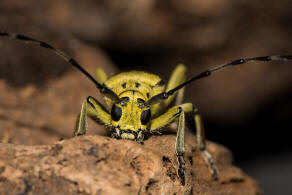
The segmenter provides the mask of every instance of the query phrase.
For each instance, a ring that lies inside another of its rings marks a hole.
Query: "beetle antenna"
[[[24,41],[27,43],[39,45],[41,47],[48,49],[52,51],[63,59],[70,64],[75,67],[91,80],[96,86],[100,91],[103,94],[113,100],[119,103],[120,99],[113,91],[103,84],[101,84],[94,79],[85,69],[72,58],[67,55],[61,51],[57,49],[45,42],[35,39],[22,35],[13,33],[3,32],[0,31],[0,36],[5,36],[13,38],[19,40]]]
[[[217,66],[211,69],[205,71],[195,76],[181,84],[174,88],[166,92],[161,93],[150,98],[147,103],[150,105],[153,104],[158,103],[161,99],[166,99],[180,89],[192,82],[211,75],[213,73],[224,69],[230,67],[250,62],[263,61],[285,61],[292,60],[292,55],[275,55],[273,56],[265,56],[248,58],[238,59],[222,65]]]

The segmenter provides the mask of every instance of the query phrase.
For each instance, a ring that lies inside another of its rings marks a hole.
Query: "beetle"
[[[83,73],[87,78],[93,82],[104,97],[107,105],[103,106],[100,102],[93,97],[89,96],[83,101],[79,116],[76,130],[74,135],[78,136],[86,134],[87,126],[87,117],[91,118],[98,123],[105,126],[111,133],[111,137],[118,139],[126,139],[136,141],[140,143],[151,135],[164,132],[163,128],[173,123],[177,124],[175,131],[177,135],[175,144],[176,154],[178,161],[178,174],[181,180],[181,185],[185,184],[184,136],[185,126],[185,113],[191,113],[194,120],[197,134],[197,141],[198,147],[207,160],[212,176],[215,180],[218,178],[218,170],[211,155],[206,149],[204,130],[202,119],[198,109],[191,103],[182,103],[185,86],[195,81],[209,76],[216,72],[226,68],[250,62],[261,61],[286,61],[292,59],[292,55],[284,55],[266,56],[238,59],[225,64],[214,67],[186,80],[186,67],[180,63],[173,71],[167,86],[159,76],[149,73],[141,71],[135,71],[123,72],[108,78],[102,69],[97,69],[97,79],[93,78],[85,69],[72,58],[45,42],[23,35],[5,32],[0,32],[0,36],[4,36],[9,37],[37,45],[50,50],[62,58]],[[171,106],[173,102],[175,106]]]

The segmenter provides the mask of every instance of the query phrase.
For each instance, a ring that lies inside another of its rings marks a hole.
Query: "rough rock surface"
[[[241,172],[242,171],[231,164],[232,159],[231,154],[227,149],[217,144],[208,142],[208,149],[214,157],[220,171],[220,180],[214,181],[211,176],[205,160],[202,154],[197,150],[194,136],[189,136],[186,140],[186,151],[185,155],[187,172],[186,177],[186,185],[182,186],[176,172],[177,168],[177,163],[174,149],[175,135],[169,135],[153,136],[145,141],[143,145],[137,143],[133,141],[123,140],[115,140],[108,137],[87,135],[88,136],[77,137],[57,142],[51,145],[31,146],[16,145],[4,143],[0,144],[0,194],[20,194],[24,195],[29,194],[185,194],[260,194],[260,191],[255,181]]]

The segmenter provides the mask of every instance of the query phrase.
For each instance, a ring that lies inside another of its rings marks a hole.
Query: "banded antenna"
[[[268,56],[254,57],[250,58],[238,59],[222,65],[217,66],[211,69],[205,71],[195,76],[181,84],[174,88],[166,92],[163,92],[154,96],[147,101],[147,104],[151,105],[154,104],[159,103],[161,100],[166,99],[177,91],[190,83],[200,79],[211,75],[212,73],[223,70],[223,69],[234,66],[251,62],[262,61],[285,61],[292,60],[292,55],[276,55],[274,56]]]
[[[0,36],[6,36],[15,39],[23,41],[27,42],[26,43],[39,45],[41,47],[48,49],[52,51],[63,59],[70,64],[75,67],[80,71],[96,85],[100,92],[117,103],[120,102],[120,98],[109,88],[103,84],[101,84],[94,79],[85,69],[72,58],[67,55],[61,51],[57,49],[45,42],[35,39],[19,34],[5,32],[1,32],[0,30]]]

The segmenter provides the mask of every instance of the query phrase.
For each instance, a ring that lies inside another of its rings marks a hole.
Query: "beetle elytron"
[[[196,80],[209,76],[213,73],[228,67],[255,61],[286,61],[292,59],[292,55],[265,56],[234,60],[234,61],[213,68],[205,71],[187,80],[185,75],[186,69],[184,65],[178,65],[174,71],[166,87],[160,77],[149,73],[138,71],[132,71],[118,74],[108,79],[104,71],[100,69],[97,72],[97,80],[95,79],[74,60],[59,50],[44,42],[22,35],[4,32],[0,32],[0,36],[5,36],[32,43],[51,50],[78,69],[90,79],[104,96],[108,107],[111,111],[110,112],[94,98],[90,96],[83,101],[77,129],[75,135],[77,136],[86,134],[87,124],[86,117],[88,116],[111,130],[111,137],[118,139],[127,139],[141,142],[148,136],[156,133],[160,133],[162,128],[174,122],[178,121],[177,130],[177,135],[175,147],[179,165],[178,172],[182,185],[184,185],[185,181],[184,139],[185,113],[192,112],[196,126],[198,147],[202,151],[208,162],[213,178],[217,179],[218,175],[218,171],[212,157],[206,150],[204,131],[201,117],[196,107],[191,103],[186,103],[182,104],[183,91],[183,87]],[[169,104],[175,101],[175,106],[169,108]]]

